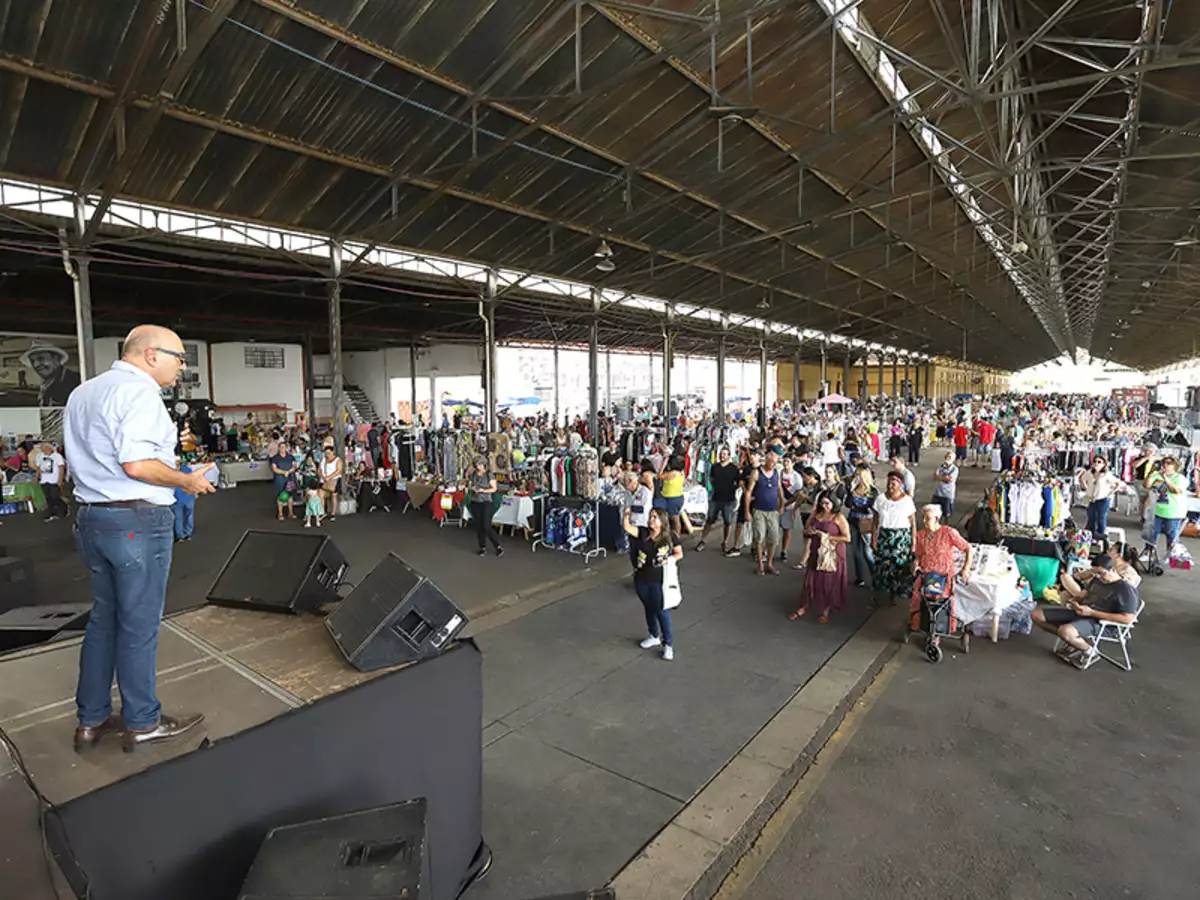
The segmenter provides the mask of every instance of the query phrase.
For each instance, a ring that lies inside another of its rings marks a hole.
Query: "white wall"
[[[346,382],[361,387],[382,417],[392,411],[391,379],[410,377],[410,350],[406,347],[394,347],[375,351],[344,353],[343,358]],[[471,376],[482,379],[482,347],[470,345],[435,345],[417,349],[417,375],[434,377]],[[332,371],[329,356],[314,356],[314,372],[323,373]],[[397,399],[408,399],[405,392]]]
[[[185,346],[195,344],[197,351],[197,366],[189,366],[189,371],[198,374],[199,380],[194,383],[185,383],[181,388],[181,396],[187,399],[212,399],[207,342],[194,340],[183,336]],[[94,341],[94,354],[98,373],[105,371],[119,358],[119,348],[125,337],[97,337]]]
[[[299,345],[260,342],[256,344],[236,343],[215,343],[210,345],[212,370],[209,374],[213,402],[219,406],[282,404],[292,411],[303,411],[305,406],[303,363],[303,348]],[[244,351],[247,346],[260,347],[283,348],[285,365],[283,369],[249,368],[245,365]]]
[[[6,434],[15,435],[19,441],[27,434],[40,435],[42,431],[40,408],[34,407],[0,407],[0,434]]]

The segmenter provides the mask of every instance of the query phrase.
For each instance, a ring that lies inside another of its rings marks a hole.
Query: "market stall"
[[[960,577],[955,586],[955,611],[958,618],[972,628],[972,632],[980,636],[988,635],[993,642],[1013,632],[1029,634],[1032,626],[1029,617],[1034,607],[1032,596],[1027,582],[1023,580],[1014,555],[1005,547],[990,545],[973,545],[972,561],[968,582],[964,583]]]

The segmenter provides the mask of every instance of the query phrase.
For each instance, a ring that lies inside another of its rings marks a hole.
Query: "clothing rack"
[[[555,496],[547,499],[545,516],[542,527],[542,537],[532,544],[531,552],[535,552],[540,545],[548,549],[572,553],[583,557],[585,565],[589,565],[592,558],[596,556],[607,557],[607,549],[600,545],[600,522],[599,499]],[[569,529],[560,536],[551,519],[558,510],[584,510],[591,513],[591,519],[583,525],[586,531],[583,541],[573,540]]]

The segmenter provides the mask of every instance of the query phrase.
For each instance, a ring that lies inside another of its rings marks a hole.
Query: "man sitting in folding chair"
[[[1081,670],[1086,669],[1101,656],[1098,643],[1103,639],[1118,641],[1124,650],[1129,628],[1135,622],[1140,609],[1140,601],[1137,590],[1121,577],[1112,558],[1106,554],[1099,558],[1094,568],[1095,576],[1086,590],[1076,594],[1067,593],[1066,606],[1041,607],[1033,612],[1032,619],[1042,629],[1059,637],[1054,652]],[[1125,650],[1125,664],[1110,660],[1126,670],[1130,668],[1128,654]]]

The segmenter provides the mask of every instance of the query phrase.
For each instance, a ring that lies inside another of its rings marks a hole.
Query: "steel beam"
[[[342,345],[342,280],[343,248],[339,241],[331,240],[329,244],[330,254],[330,266],[328,286],[329,341],[332,377],[331,394],[331,410],[332,428],[337,456],[345,460],[345,434],[344,367]],[[333,498],[335,515],[337,498]]]
[[[589,330],[588,361],[588,382],[590,442],[598,451],[601,449],[599,439],[599,331],[601,300],[601,290],[597,287],[592,287],[590,294],[592,315]]]
[[[486,273],[484,295],[480,305],[480,312],[484,327],[484,355],[483,364],[485,404],[484,429],[489,433],[496,431],[496,345],[495,314],[497,287],[497,275],[495,269],[489,268]]]

